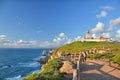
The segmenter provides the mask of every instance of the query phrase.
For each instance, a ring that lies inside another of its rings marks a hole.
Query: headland
[[[120,73],[120,43],[118,42],[110,42],[106,41],[98,42],[87,42],[77,41],[60,47],[53,51],[51,55],[49,57],[48,61],[42,66],[42,70],[37,74],[32,74],[25,78],[24,80],[88,80],[89,77],[89,80],[94,80],[92,79],[99,80],[119,80],[120,78],[118,73]],[[94,76],[98,75],[97,76],[97,77]],[[101,79],[98,79],[99,78]]]

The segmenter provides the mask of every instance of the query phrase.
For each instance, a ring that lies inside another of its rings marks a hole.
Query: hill
[[[73,42],[73,43],[65,45],[59,48],[58,47],[56,54],[58,52],[64,54],[69,54],[67,53],[72,54],[79,54],[81,52],[90,51],[95,50],[93,51],[98,50],[100,52],[101,50],[101,54],[90,54],[89,53],[88,58],[95,59],[105,58],[111,60],[113,62],[118,64],[119,66],[120,64],[120,43],[118,42],[84,42],[76,41],[78,42]]]
[[[63,80],[63,78],[64,74],[67,74],[65,73],[62,73],[59,71],[61,67],[64,64],[62,63],[61,62],[61,54],[80,54],[81,52],[85,52],[91,53],[86,56],[89,58],[94,59],[107,59],[113,62],[118,64],[120,67],[120,43],[116,42],[84,42],[76,41],[78,42],[73,42],[73,43],[62,46],[56,49],[52,55],[51,55],[49,60],[48,61],[42,68],[41,72],[37,74],[32,74],[25,78],[24,80]],[[91,51],[95,51],[94,52],[92,55],[91,52]],[[98,51],[100,52],[95,52]]]
[[[104,48],[108,49],[106,48],[112,48],[114,50],[118,49],[119,47],[120,49],[120,43],[114,42],[84,42],[76,41],[78,42],[74,42],[70,44],[65,45],[59,48],[58,49],[58,50],[63,52],[66,53],[67,52],[74,53],[82,51],[84,51],[95,48],[98,49],[104,49],[102,48],[106,49]]]

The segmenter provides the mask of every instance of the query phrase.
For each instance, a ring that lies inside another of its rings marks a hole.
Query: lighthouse
[[[86,31],[86,36],[85,37],[86,39],[90,39],[90,31]]]

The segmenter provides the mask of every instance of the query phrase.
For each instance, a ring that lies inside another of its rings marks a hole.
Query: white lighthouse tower
[[[90,31],[86,31],[86,36],[85,37],[86,39],[90,39],[91,38],[90,33]]]

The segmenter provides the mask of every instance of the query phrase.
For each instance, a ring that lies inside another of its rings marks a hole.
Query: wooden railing
[[[77,62],[77,66],[75,70],[73,72],[73,80],[80,80],[80,65],[81,59],[81,55],[79,55],[78,57],[77,55],[78,61],[75,62]],[[76,58],[76,57],[75,56],[75,58]]]
[[[67,60],[65,59],[76,62],[77,64],[76,70],[75,68],[73,71],[73,79],[71,80],[80,80],[80,64],[81,62],[85,62],[87,57],[87,54],[73,54],[75,55],[71,54],[73,55],[66,55],[61,57],[61,58]]]

